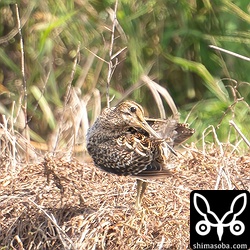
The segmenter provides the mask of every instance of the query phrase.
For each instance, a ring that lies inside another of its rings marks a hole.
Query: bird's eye
[[[137,107],[131,107],[130,110],[132,113],[135,113],[137,109],[135,108]]]

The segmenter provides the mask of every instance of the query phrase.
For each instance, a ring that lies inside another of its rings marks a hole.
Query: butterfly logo
[[[220,220],[214,212],[210,210],[210,206],[206,198],[202,195],[198,193],[195,193],[193,199],[193,203],[196,210],[204,219],[196,223],[195,229],[198,234],[202,236],[208,235],[212,227],[217,228],[217,233],[219,241],[221,242],[225,227],[229,227],[231,233],[236,236],[243,234],[245,230],[245,226],[242,221],[236,219],[245,209],[247,204],[247,194],[245,193],[240,194],[234,198],[230,206],[230,210],[225,213]],[[235,204],[240,202],[240,199],[243,199],[243,204],[241,208],[237,211]],[[228,215],[232,217],[231,221],[225,224],[225,220],[228,219]],[[198,207],[198,201],[200,202],[199,204],[203,203],[203,206]],[[210,220],[213,219],[213,222]]]

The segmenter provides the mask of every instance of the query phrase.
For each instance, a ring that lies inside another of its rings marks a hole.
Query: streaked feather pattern
[[[181,124],[176,120],[172,118],[166,120],[158,119],[145,118],[143,108],[138,104],[131,101],[126,101],[113,108],[106,108],[89,130],[87,136],[87,148],[89,153],[92,157],[96,166],[108,172],[120,175],[131,175],[143,177],[159,177],[170,173],[166,167],[171,153],[169,148],[184,141],[195,132],[185,124]]]

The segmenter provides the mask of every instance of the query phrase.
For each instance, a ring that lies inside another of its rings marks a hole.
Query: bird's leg
[[[137,191],[136,204],[136,208],[140,208],[142,199],[147,186],[147,182],[143,181],[139,179],[137,179]]]

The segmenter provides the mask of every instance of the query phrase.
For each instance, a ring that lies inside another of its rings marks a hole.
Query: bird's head
[[[126,101],[121,103],[115,108],[115,112],[117,112],[125,125],[133,127],[141,128],[147,131],[147,132],[155,137],[159,138],[159,136],[149,125],[146,121],[144,117],[144,111],[142,107],[138,104],[132,101]]]

